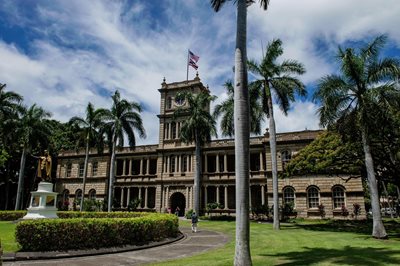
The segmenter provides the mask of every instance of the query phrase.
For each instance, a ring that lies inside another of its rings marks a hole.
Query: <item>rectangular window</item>
[[[175,166],[176,158],[175,156],[171,156],[170,159],[170,172],[173,173],[174,173],[176,169]]]
[[[97,176],[98,174],[98,162],[93,162],[92,165],[92,176]]]
[[[72,168],[72,164],[68,163],[70,164],[67,164],[66,169],[66,177],[71,177]]]
[[[84,163],[80,163],[79,166],[79,177],[83,177],[84,173]]]
[[[182,167],[181,171],[183,172],[187,172],[188,168],[188,156],[183,156],[182,159]]]

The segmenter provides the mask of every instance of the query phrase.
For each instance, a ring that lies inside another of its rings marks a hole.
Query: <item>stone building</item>
[[[186,211],[193,208],[193,186],[195,166],[195,144],[188,145],[180,141],[179,134],[184,118],[173,119],[172,115],[177,106],[185,106],[185,101],[175,101],[176,92],[188,90],[194,93],[208,90],[197,77],[192,80],[167,84],[164,80],[159,91],[161,95],[159,121],[159,144],[138,146],[133,150],[126,147],[116,152],[115,206],[125,210],[133,199],[141,199],[140,209],[153,209],[159,212],[174,210],[179,206],[181,215]],[[362,215],[365,215],[362,183],[360,179],[349,179],[345,176],[306,175],[308,176],[295,176],[279,180],[279,196],[281,204],[293,202],[298,217],[319,217],[318,205],[323,204],[325,207],[326,217],[341,217],[343,204],[352,214],[354,202],[362,206]],[[233,213],[235,208],[235,176],[234,139],[222,139],[213,141],[202,147],[203,160],[201,186],[201,207],[205,208],[208,203],[220,203],[220,213]],[[263,136],[251,137],[250,142],[250,206],[272,205],[272,189],[271,158],[268,131]],[[82,185],[84,153],[70,151],[59,153],[57,171],[57,190],[63,200],[71,202],[82,196]],[[105,199],[107,191],[110,155],[106,152],[100,155],[94,150],[90,151],[85,197],[93,199]],[[283,133],[277,134],[278,171],[282,171],[290,158],[313,140],[321,131],[304,130],[306,131]]]

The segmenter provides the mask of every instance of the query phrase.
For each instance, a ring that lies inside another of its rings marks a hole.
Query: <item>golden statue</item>
[[[52,163],[52,159],[48,151],[46,149],[44,152],[44,156],[36,157],[39,159],[38,163],[37,176],[41,178],[42,181],[51,181],[51,173]]]

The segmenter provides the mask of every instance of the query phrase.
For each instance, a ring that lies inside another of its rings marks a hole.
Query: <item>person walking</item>
[[[191,216],[192,230],[192,232],[196,233],[197,231],[198,216],[197,215],[195,211],[194,210]]]

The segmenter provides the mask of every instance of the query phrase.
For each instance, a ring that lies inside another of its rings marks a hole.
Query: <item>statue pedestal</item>
[[[40,182],[38,186],[38,190],[31,192],[31,199],[30,206],[27,210],[29,212],[21,219],[32,219],[53,218],[58,218],[57,213],[56,215],[57,209],[56,205],[57,201],[57,193],[53,191],[53,184],[46,182]]]

